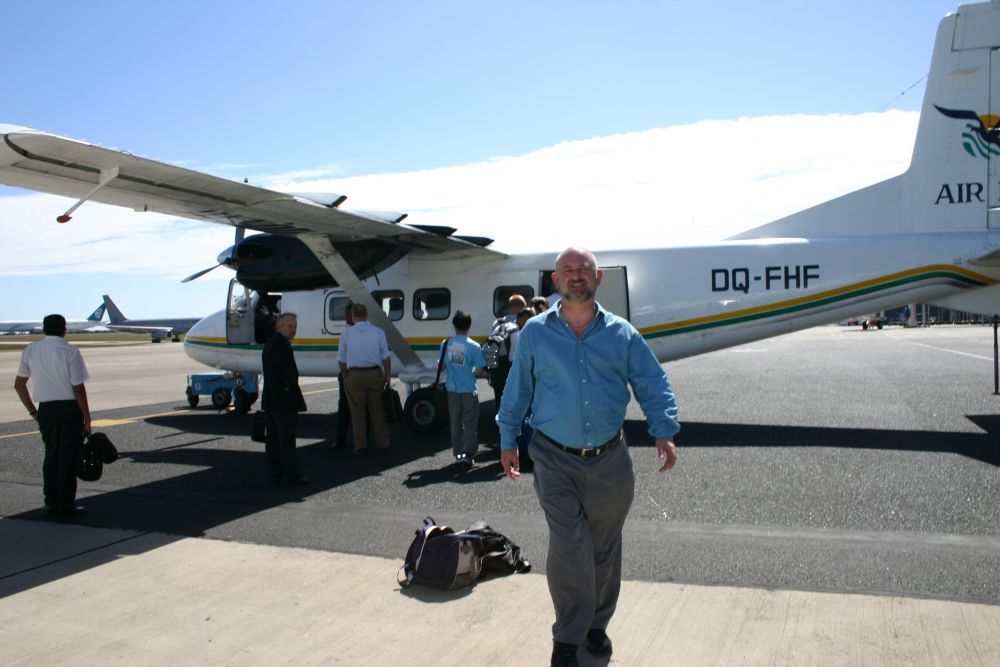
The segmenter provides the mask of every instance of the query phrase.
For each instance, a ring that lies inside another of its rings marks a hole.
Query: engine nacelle
[[[233,251],[233,262],[236,266],[236,276],[240,283],[253,290],[283,291],[305,290],[337,286],[337,282],[330,275],[309,248],[296,237],[270,234],[258,234],[246,238],[236,245]],[[374,239],[354,242],[339,242],[332,244],[358,276],[362,280],[388,268],[404,257],[409,250],[391,242]]]

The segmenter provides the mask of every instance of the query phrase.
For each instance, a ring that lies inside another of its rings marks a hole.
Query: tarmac
[[[0,528],[0,665],[190,665],[326,664],[363,665],[548,665],[552,611],[544,575],[539,572],[491,578],[455,591],[400,587],[396,578],[402,560],[334,551],[185,536],[145,530],[126,530],[38,520],[7,511]],[[608,630],[615,647],[612,659],[596,659],[580,648],[580,665],[1000,665],[1000,605],[933,597],[775,589],[755,586],[706,585],[625,579],[618,610]],[[132,393],[131,403],[140,404],[143,397]]]
[[[490,579],[457,591],[399,587],[394,578],[401,562],[383,558],[31,521],[6,519],[0,522],[0,663],[5,665],[108,664],[148,665],[221,664],[245,665],[308,664],[383,665],[545,665],[551,648],[544,628],[552,622],[545,577],[532,573]],[[821,593],[624,581],[618,613],[609,629],[615,648],[610,665],[800,665],[805,664],[994,665],[1000,660],[1000,606],[892,596]],[[581,665],[608,665],[580,649]]]

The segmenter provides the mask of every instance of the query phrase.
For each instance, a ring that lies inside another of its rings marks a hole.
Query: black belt
[[[621,437],[621,431],[600,446],[589,448],[579,448],[566,446],[554,440],[539,430],[539,434],[547,441],[559,449],[571,454],[586,458],[591,458],[599,456],[616,444]]]
[[[383,368],[380,366],[368,366],[366,367],[352,367],[348,369],[350,370],[375,370]]]

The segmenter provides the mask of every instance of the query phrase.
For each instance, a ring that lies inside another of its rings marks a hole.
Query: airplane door
[[[630,313],[626,266],[600,267],[603,274],[601,284],[598,290],[597,299],[601,306],[613,313],[625,319],[630,321]]]
[[[226,332],[227,342],[231,344],[247,345],[254,341],[254,325],[252,296],[252,292],[233,278],[229,286],[227,305]]]
[[[988,201],[988,227],[992,229],[1000,228],[1000,49],[992,49],[990,59],[990,97],[989,110],[991,127],[987,129],[989,140],[987,146],[989,158],[988,163],[988,183],[987,187]]]

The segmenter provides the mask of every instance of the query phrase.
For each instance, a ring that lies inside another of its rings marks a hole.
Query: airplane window
[[[495,289],[493,297],[493,307],[495,316],[500,317],[507,314],[507,307],[509,298],[514,294],[519,294],[524,297],[526,302],[530,302],[534,295],[534,291],[532,287],[527,285],[516,285],[514,286],[501,286]]]
[[[431,288],[414,291],[413,299],[413,317],[418,320],[442,320],[450,317],[450,291],[445,288]]]
[[[372,291],[372,296],[391,321],[397,321],[402,319],[404,310],[404,296],[402,291],[395,290]]]
[[[548,297],[554,294],[558,294],[558,290],[556,288],[552,279],[552,274],[555,270],[554,267],[548,271],[540,271],[540,279],[541,295],[547,297]]]
[[[346,321],[345,313],[347,308],[351,303],[350,299],[345,296],[335,296],[327,300],[327,319],[333,321]]]

